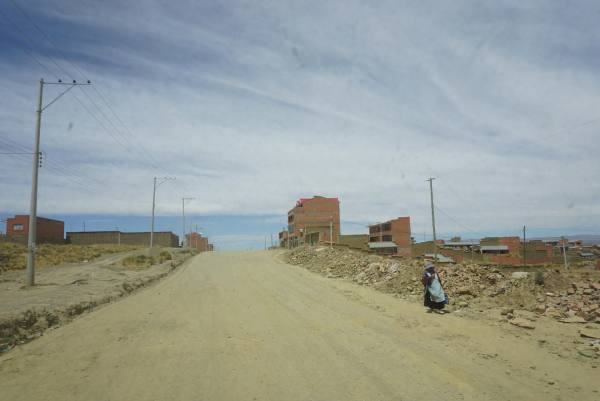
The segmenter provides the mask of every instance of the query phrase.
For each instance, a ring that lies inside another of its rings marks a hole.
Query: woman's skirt
[[[438,302],[432,301],[430,295],[429,291],[425,288],[424,295],[424,306],[425,306],[432,309],[442,309],[446,306],[444,301]]]

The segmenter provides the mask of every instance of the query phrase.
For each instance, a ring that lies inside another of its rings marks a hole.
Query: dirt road
[[[600,371],[551,354],[526,336],[518,338],[495,327],[458,317],[426,314],[421,307],[347,282],[327,279],[299,268],[286,265],[269,252],[205,253],[165,280],[134,295],[100,309],[0,357],[0,399],[5,400],[162,400],[474,400],[600,400]]]

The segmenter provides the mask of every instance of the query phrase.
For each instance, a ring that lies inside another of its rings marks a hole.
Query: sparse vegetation
[[[122,261],[122,266],[130,268],[141,268],[148,267],[152,266],[156,262],[154,257],[150,256],[142,255],[138,255],[136,256],[131,256],[125,257]]]
[[[130,251],[139,248],[135,246],[125,245],[64,245],[42,244],[38,246],[36,256],[36,266],[40,268],[54,266],[66,263],[77,263],[85,261],[89,261],[108,254]],[[0,273],[6,271],[24,269],[26,266],[26,261],[27,249],[27,245],[7,242],[0,242]]]
[[[538,285],[544,285],[545,280],[544,275],[544,273],[540,271],[538,271],[535,273],[534,280],[535,284]]]
[[[167,261],[172,260],[172,255],[167,251],[162,251],[159,255],[159,263],[163,263]]]

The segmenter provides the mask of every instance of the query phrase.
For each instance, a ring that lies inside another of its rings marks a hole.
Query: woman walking
[[[424,286],[424,305],[428,308],[427,312],[444,313],[443,309],[447,302],[447,298],[444,292],[439,276],[435,269],[434,265],[428,262],[425,266],[425,270],[422,277],[422,282]]]

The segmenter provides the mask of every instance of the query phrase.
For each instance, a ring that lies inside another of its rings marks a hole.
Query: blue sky
[[[221,248],[263,247],[265,236],[285,225],[285,214],[298,198],[318,194],[340,197],[344,233],[365,232],[368,223],[410,214],[416,239],[430,232],[428,177],[434,176],[439,232],[448,235],[517,234],[524,224],[537,234],[598,233],[600,225],[600,135],[600,26],[600,3],[593,1],[402,2],[328,1],[168,1],[19,1],[6,0],[0,4],[0,152],[27,151],[33,142],[36,80],[91,79],[95,88],[77,88],[49,108],[43,115],[42,143],[44,166],[40,172],[39,215],[60,216],[76,227],[81,220],[117,220],[123,230],[142,230],[151,206],[152,176],[174,176],[178,179],[159,187],[158,213],[167,228],[179,233],[181,196],[196,197],[187,207]],[[0,155],[0,212],[4,215],[28,211],[31,163],[25,155]],[[50,86],[45,95],[48,101],[58,92]]]

